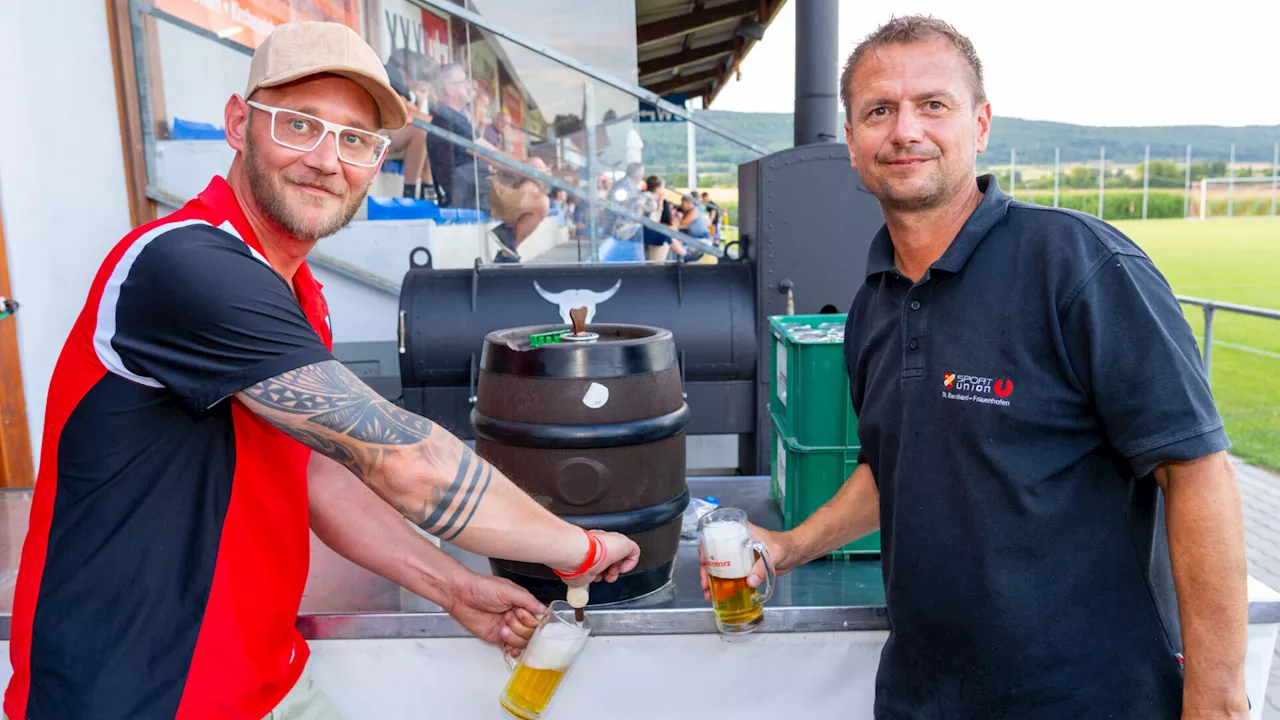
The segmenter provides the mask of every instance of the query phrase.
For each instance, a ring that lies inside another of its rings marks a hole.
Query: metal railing
[[[1211,377],[1211,370],[1213,335],[1213,323],[1216,311],[1220,310],[1238,314],[1275,320],[1280,320],[1280,311],[1194,297],[1178,295],[1176,299],[1181,303],[1201,307],[1203,311],[1204,321],[1202,361],[1205,372],[1207,378]]]

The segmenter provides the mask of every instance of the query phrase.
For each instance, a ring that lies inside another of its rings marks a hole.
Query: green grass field
[[[1213,219],[1207,222],[1176,220],[1123,221],[1114,224],[1148,253],[1178,294],[1280,310],[1280,218]],[[1219,311],[1215,314],[1211,385],[1234,446],[1233,452],[1248,461],[1280,471],[1280,321],[1243,316]],[[1198,340],[1202,342],[1203,314],[1199,307],[1183,306]]]

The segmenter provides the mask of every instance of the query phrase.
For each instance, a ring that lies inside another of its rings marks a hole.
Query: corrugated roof
[[[756,41],[748,35],[754,25],[768,26],[786,0],[636,0],[637,39],[640,85],[660,95],[683,93],[690,98],[702,96],[706,107],[710,104]]]

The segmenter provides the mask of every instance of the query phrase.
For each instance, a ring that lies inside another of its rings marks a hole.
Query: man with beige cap
[[[230,170],[183,208],[126,236],[106,257],[58,362],[50,387],[43,451],[15,593],[10,638],[14,673],[3,699],[7,718],[34,720],[153,720],[179,718],[332,720],[338,713],[305,671],[309,648],[294,626],[308,571],[310,529],[337,553],[444,607],[462,626],[488,642],[523,648],[543,607],[512,583],[468,571],[404,522],[479,554],[548,565],[575,587],[633,569],[640,550],[623,535],[580,529],[554,516],[444,429],[381,398],[332,358],[327,305],[304,259],[317,240],[344,227],[361,203],[383,159],[389,140],[378,131],[403,127],[407,115],[375,53],[348,27],[330,22],[282,25],[255,51],[245,97],[231,96],[225,107],[226,137],[236,154]]]

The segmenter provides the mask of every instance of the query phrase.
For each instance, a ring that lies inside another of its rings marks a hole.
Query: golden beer
[[[741,626],[753,623],[758,624],[763,618],[763,606],[756,601],[755,590],[747,584],[746,578],[722,578],[710,575],[709,581],[714,610],[718,621],[723,624],[731,626]]]
[[[745,512],[735,508],[720,508],[705,515],[699,521],[703,562],[707,572],[717,626],[720,631],[727,634],[738,634],[750,632],[760,626],[764,619],[763,605],[773,593],[774,576],[767,546],[752,539],[747,525]],[[757,551],[764,560],[766,579],[763,593],[748,585],[747,578],[756,560]]]
[[[557,688],[565,675],[567,668],[551,669],[532,668],[523,663],[518,663],[501,698],[502,705],[513,715],[524,720],[537,720],[545,711]]]
[[[589,625],[578,626],[572,619],[572,607],[566,615],[563,609],[570,607],[563,601],[556,600],[552,605],[519,661],[515,663],[513,672],[500,698],[501,705],[512,715],[523,720],[538,720],[542,717],[571,665],[583,647],[590,632]]]

